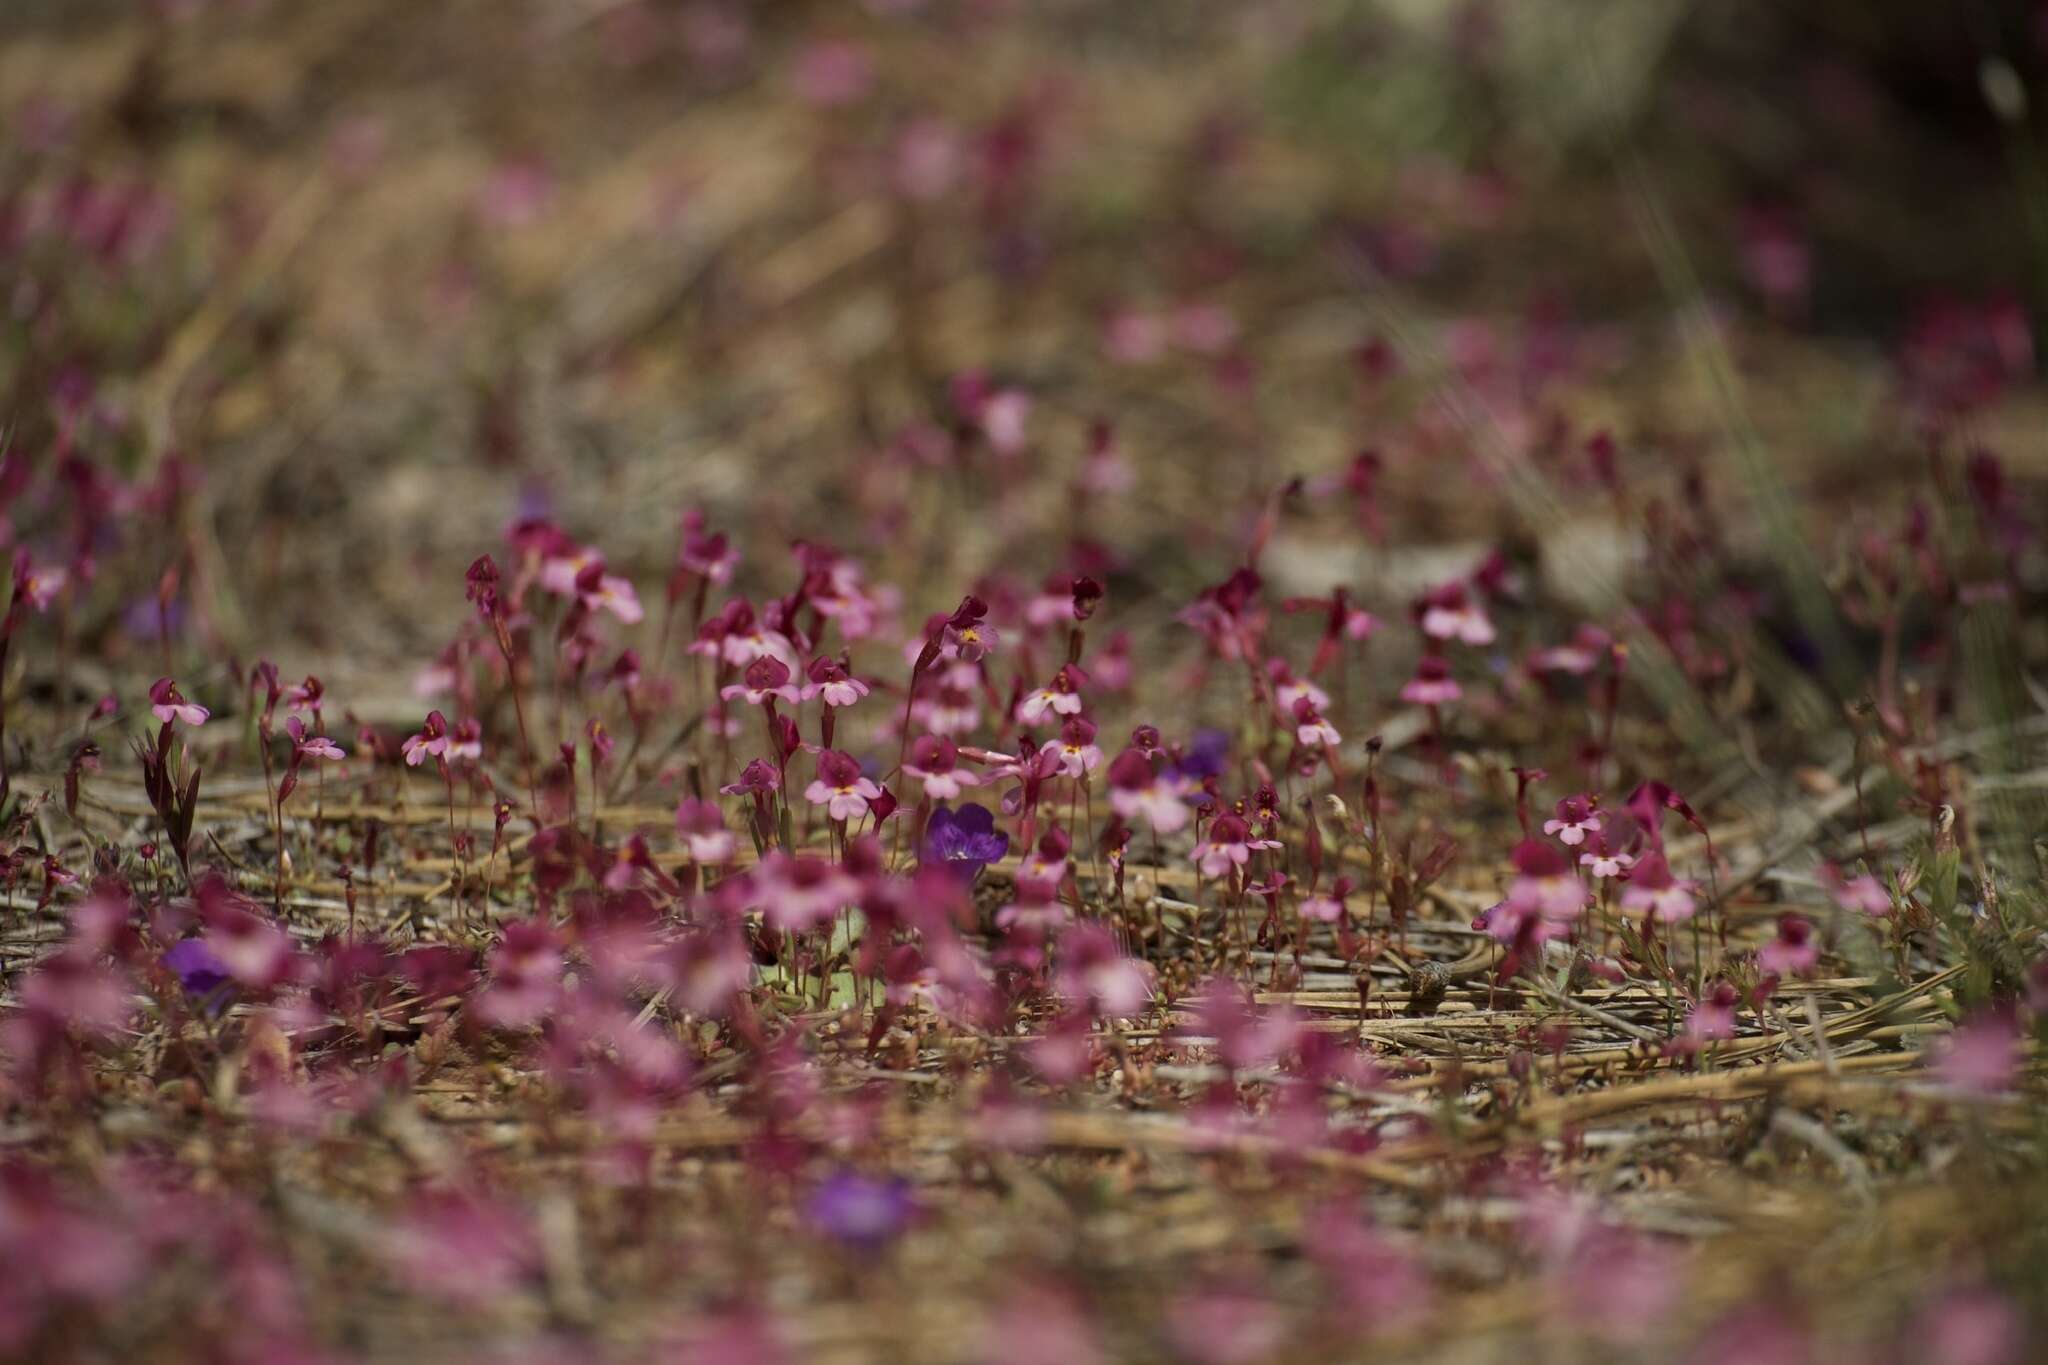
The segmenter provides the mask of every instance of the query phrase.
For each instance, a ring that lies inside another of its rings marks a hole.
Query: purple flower
[[[980,804],[970,803],[955,810],[943,806],[932,813],[925,831],[921,859],[926,865],[943,866],[969,884],[976,880],[989,862],[1000,860],[1008,852],[1009,842],[1007,835],[996,830],[993,813]]]
[[[178,942],[163,955],[162,964],[176,974],[184,990],[192,995],[206,996],[231,979],[224,963],[201,938],[186,938]]]
[[[918,1210],[908,1182],[898,1177],[875,1179],[850,1170],[837,1172],[817,1187],[806,1204],[806,1216],[823,1235],[857,1250],[875,1250],[885,1245],[903,1232]]]
[[[1221,730],[1206,728],[1195,732],[1180,757],[1176,769],[1182,777],[1197,784],[1208,778],[1221,776],[1226,766],[1231,745],[1230,737]]]

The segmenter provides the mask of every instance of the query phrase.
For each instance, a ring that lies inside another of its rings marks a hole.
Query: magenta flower
[[[1496,637],[1496,630],[1482,607],[1473,601],[1466,584],[1454,582],[1438,588],[1425,595],[1418,605],[1417,614],[1423,633],[1432,640],[1447,641],[1455,639],[1472,646],[1482,646],[1492,643]]]
[[[1426,654],[1418,660],[1415,674],[1400,690],[1400,698],[1412,704],[1426,706],[1442,706],[1458,700],[1463,696],[1462,687],[1451,677],[1448,664],[1440,655]]]
[[[1729,1040],[1735,1037],[1736,1009],[1740,996],[1734,986],[1725,981],[1717,981],[1687,1014],[1681,1038],[1674,1044],[1679,1051],[1691,1051],[1708,1041]]]
[[[1580,865],[1589,869],[1595,878],[1608,879],[1619,877],[1634,865],[1635,859],[1632,855],[1610,845],[1604,833],[1595,835],[1578,858]]]
[[[70,572],[61,566],[46,566],[38,569],[24,564],[19,568],[18,593],[37,613],[45,613],[68,582]]]
[[[1314,700],[1306,695],[1295,700],[1293,716],[1297,741],[1304,747],[1332,749],[1341,744],[1341,734],[1320,713]]]
[[[1097,769],[1103,761],[1103,751],[1092,742],[1097,732],[1096,726],[1084,717],[1075,716],[1062,725],[1060,739],[1046,742],[1040,749],[1040,756],[1053,755],[1063,775],[1075,779],[1083,778]]]
[[[1519,915],[1534,914],[1555,922],[1567,922],[1576,918],[1590,901],[1590,893],[1574,871],[1566,855],[1555,846],[1538,839],[1525,839],[1515,848],[1513,859],[1518,875],[1510,887],[1508,903]]]
[[[1127,748],[1109,765],[1110,802],[1117,815],[1127,820],[1143,815],[1157,834],[1168,834],[1183,828],[1190,818],[1190,809],[1181,798],[1178,780],[1158,773],[1147,755],[1135,748]]]
[[[1777,977],[1802,976],[1811,972],[1819,961],[1819,946],[1812,939],[1812,923],[1798,914],[1786,914],[1779,918],[1776,938],[1758,950],[1758,964],[1763,971]]]
[[[1892,899],[1878,878],[1867,873],[1849,879],[1832,862],[1823,862],[1818,869],[1818,879],[1835,903],[1843,909],[1855,910],[1876,918],[1889,917],[1893,908]]]
[[[1083,702],[1076,688],[1071,669],[1062,667],[1047,685],[1027,694],[1019,700],[1014,713],[1017,721],[1024,725],[1036,725],[1050,715],[1069,717],[1078,715],[1082,711]]]
[[[937,800],[953,800],[959,797],[963,788],[980,784],[979,775],[958,766],[958,749],[953,740],[943,735],[924,735],[914,742],[903,768],[905,774],[921,782],[925,797]]]
[[[827,706],[838,708],[850,707],[869,694],[871,690],[867,684],[853,677],[838,660],[822,655],[814,660],[807,671],[808,681],[801,691],[802,700],[821,698]]]
[[[791,670],[782,660],[771,655],[764,655],[757,658],[746,667],[742,683],[729,685],[721,689],[720,696],[726,700],[744,698],[749,705],[760,706],[777,699],[793,705],[799,701],[799,690],[790,684]]]
[[[831,819],[838,821],[852,820],[867,812],[871,803],[882,795],[880,787],[862,774],[858,762],[841,751],[827,750],[819,755],[816,778],[807,788],[804,795],[812,804],[825,806]]]
[[[149,689],[153,713],[162,724],[169,725],[175,720],[194,728],[204,725],[211,714],[206,707],[187,701],[181,694],[175,681],[169,677],[161,677]]]
[[[763,797],[779,788],[781,784],[779,773],[774,764],[767,759],[757,758],[748,762],[743,768],[739,779],[732,783],[723,785],[719,789],[722,795],[748,795]]]
[[[943,624],[942,643],[951,649],[954,657],[965,663],[977,662],[998,647],[1000,640],[996,631],[986,621],[987,605],[978,598],[969,596]]]
[[[1544,821],[1543,833],[1556,837],[1563,844],[1576,847],[1584,843],[1588,834],[1598,832],[1602,826],[1593,804],[1593,799],[1585,795],[1565,797],[1557,803],[1554,818]]]
[[[1693,895],[1694,883],[1674,878],[1663,853],[1651,851],[1636,863],[1622,892],[1621,905],[1626,913],[1642,916],[1659,923],[1672,923],[1690,919],[1698,909]]]
[[[693,862],[716,865],[730,861],[736,850],[736,838],[726,824],[723,812],[715,803],[686,798],[678,805],[675,816],[676,831]]]
[[[1209,827],[1208,837],[1196,844],[1191,855],[1205,877],[1218,877],[1245,866],[1254,850],[1280,848],[1279,841],[1252,837],[1247,821],[1233,812],[1216,817]]]
[[[1057,984],[1062,996],[1102,1018],[1123,1018],[1140,1013],[1151,998],[1151,970],[1148,964],[1123,954],[1112,932],[1095,923],[1077,923],[1065,930],[1058,940]]]
[[[297,716],[289,716],[286,722],[286,727],[294,746],[295,755],[299,756],[331,760],[345,759],[347,753],[333,740],[323,736],[310,736],[306,734],[306,728]]]
[[[438,709],[428,714],[421,731],[409,736],[400,747],[406,765],[416,767],[429,756],[445,762],[449,754],[450,739],[446,719]]]
[[[1944,1086],[1974,1096],[1994,1096],[2011,1090],[2017,1081],[2022,1055],[2016,1021],[2008,1011],[1992,1010],[1978,1013],[1957,1026],[1952,1035],[1933,1049],[1932,1071]]]

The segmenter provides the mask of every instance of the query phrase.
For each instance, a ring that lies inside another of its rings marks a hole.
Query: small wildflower
[[[161,677],[149,689],[153,713],[162,724],[169,725],[175,720],[194,728],[204,725],[210,716],[208,708],[187,701],[181,694],[175,681],[169,677]]]
[[[1556,837],[1563,844],[1574,847],[1584,844],[1588,834],[1598,832],[1602,827],[1591,798],[1581,795],[1564,798],[1557,803],[1554,818],[1544,821],[1543,833]]]
[[[799,690],[790,684],[791,670],[782,660],[771,655],[764,655],[747,664],[742,683],[729,685],[721,689],[720,695],[724,700],[744,699],[749,705],[760,706],[778,699],[794,706],[799,700]]]
[[[1642,916],[1660,923],[1680,922],[1691,918],[1697,910],[1692,883],[1674,878],[1662,852],[1650,852],[1638,861],[1622,891],[1621,902],[1625,912]]]
[[[451,741],[446,720],[438,709],[429,713],[420,731],[408,737],[400,747],[406,765],[416,767],[429,756],[446,761]]]
[[[1475,602],[1465,584],[1454,582],[1431,591],[1418,603],[1417,616],[1424,634],[1433,640],[1448,641],[1455,639],[1472,646],[1486,646],[1496,639],[1495,628],[1483,609]]]
[[[1207,838],[1197,843],[1191,855],[1205,877],[1217,877],[1246,866],[1253,851],[1280,847],[1279,841],[1253,837],[1245,820],[1236,814],[1223,814],[1210,825]]]
[[[837,708],[850,707],[870,693],[869,686],[852,676],[838,660],[822,655],[814,660],[807,671],[808,681],[801,691],[802,700],[822,698],[826,705]]]
[[[1804,917],[1794,913],[1779,917],[1776,938],[1758,950],[1758,964],[1763,971],[1778,977],[1806,975],[1813,970],[1819,960],[1819,945],[1812,940],[1812,923]]]
[[[812,804],[825,806],[831,819],[838,821],[852,820],[865,813],[872,802],[881,796],[881,788],[876,783],[862,774],[858,763],[847,754],[836,750],[827,750],[819,755],[816,779],[806,788],[805,796]]]
[[[1132,819],[1142,814],[1158,834],[1174,833],[1188,824],[1191,812],[1181,797],[1177,782],[1161,777],[1146,754],[1135,748],[1128,748],[1111,762],[1108,772],[1111,806],[1119,818]]]
[[[909,1184],[898,1176],[879,1180],[853,1171],[841,1171],[827,1178],[814,1191],[804,1206],[807,1219],[825,1236],[854,1250],[872,1252],[886,1246],[905,1231],[919,1210]]]
[[[942,807],[932,813],[924,833],[921,860],[925,865],[941,867],[970,884],[977,879],[988,863],[1001,860],[1008,853],[1009,837],[995,828],[994,814],[984,806],[971,803],[954,810]]]
[[[925,796],[937,800],[953,800],[959,797],[963,788],[980,784],[980,777],[973,772],[958,766],[958,747],[951,738],[941,735],[923,735],[913,743],[903,769],[905,774],[921,782]]]
[[[1415,705],[1442,706],[1458,700],[1463,696],[1462,687],[1451,677],[1448,663],[1441,655],[1425,654],[1418,661],[1415,674],[1401,689],[1400,695],[1403,700]]]

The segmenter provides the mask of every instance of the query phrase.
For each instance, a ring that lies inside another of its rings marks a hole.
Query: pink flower
[[[18,593],[38,613],[46,612],[68,581],[69,571],[61,566],[46,566],[37,570],[24,564],[20,568]]]
[[[922,782],[925,796],[942,801],[957,799],[965,787],[979,785],[980,778],[970,770],[958,768],[958,751],[954,741],[942,735],[924,735],[914,742],[903,770],[907,775]]]
[[[791,670],[782,660],[771,655],[764,655],[757,658],[746,667],[742,683],[729,685],[721,689],[720,696],[727,701],[742,697],[749,705],[760,706],[777,699],[793,705],[800,701],[797,687],[789,685]]]
[[[1533,913],[1552,921],[1567,922],[1577,917],[1589,902],[1591,894],[1575,873],[1565,854],[1552,845],[1536,839],[1526,839],[1516,847],[1513,858],[1518,875],[1510,887],[1508,903],[1516,911],[1524,914]]]
[[[749,903],[760,906],[769,925],[785,932],[809,932],[831,922],[840,909],[857,899],[861,892],[861,881],[843,871],[837,863],[814,857],[793,857],[776,850],[760,863],[743,893]]]
[[[605,573],[602,561],[593,561],[585,566],[575,578],[575,588],[582,606],[589,611],[607,610],[625,624],[636,624],[644,618],[644,611],[633,584],[625,578]]]
[[[245,987],[264,988],[277,984],[289,974],[294,953],[290,936],[274,922],[245,907],[245,903],[216,876],[202,881],[197,893],[205,926],[204,942],[229,975]]]
[[[942,635],[943,643],[951,649],[955,658],[966,663],[977,662],[998,647],[1000,640],[997,632],[985,622],[986,608],[978,599],[969,597],[946,623]]]
[[[1620,876],[1634,865],[1635,859],[1631,854],[1610,846],[1606,835],[1600,834],[1593,839],[1578,858],[1580,865],[1589,868],[1593,876],[1604,879],[1612,879]]]
[[[871,692],[869,686],[853,677],[838,660],[822,655],[813,661],[808,670],[809,682],[802,688],[801,696],[805,701],[820,696],[826,705],[836,708],[850,707]]]
[[[682,840],[691,860],[701,864],[723,864],[732,858],[736,850],[735,836],[727,826],[723,813],[715,803],[686,798],[677,807],[675,821],[678,837]]]
[[[1735,1038],[1736,1007],[1741,997],[1733,985],[1725,981],[1717,981],[1687,1015],[1682,1036],[1674,1043],[1678,1051],[1694,1051],[1704,1042]]]
[[[1335,923],[1346,919],[1347,911],[1344,898],[1352,886],[1349,878],[1339,878],[1328,894],[1317,894],[1306,897],[1299,904],[1297,912],[1302,919],[1322,923]]]
[[[730,582],[739,560],[738,551],[730,545],[726,534],[706,534],[702,512],[693,509],[685,514],[682,525],[683,534],[676,561],[678,570],[701,577],[714,584],[723,585]]]
[[[1226,813],[1217,817],[1210,825],[1207,838],[1197,843],[1191,855],[1205,877],[1219,877],[1246,865],[1253,850],[1280,848],[1279,841],[1252,837],[1247,822],[1239,815]]]
[[[1867,873],[1848,879],[1832,862],[1823,862],[1818,869],[1818,879],[1835,903],[1843,909],[1856,910],[1877,918],[1889,916],[1893,908],[1892,899],[1879,879]]]
[[[1787,914],[1779,918],[1776,938],[1758,950],[1758,964],[1763,971],[1778,977],[1806,975],[1813,970],[1819,960],[1819,946],[1811,940],[1812,926],[1810,921],[1796,914]]]
[[[1094,724],[1085,718],[1076,716],[1062,726],[1060,739],[1046,743],[1040,750],[1040,755],[1054,754],[1062,774],[1073,779],[1081,779],[1099,767],[1103,759],[1102,750],[1092,742],[1097,732]]]
[[[1059,938],[1057,980],[1060,992],[1069,1000],[1092,1011],[1100,1018],[1126,1018],[1141,1012],[1151,997],[1151,972],[1148,964],[1121,953],[1113,933],[1097,924],[1079,922],[1066,929]]]
[[[1624,912],[1641,915],[1659,923],[1681,922],[1692,917],[1697,909],[1693,894],[1693,883],[1674,878],[1662,852],[1650,852],[1640,859],[1632,870],[1620,897]]]
[[[819,755],[816,779],[806,788],[805,796],[812,804],[825,806],[831,819],[843,822],[857,818],[868,810],[870,803],[881,796],[881,789],[876,783],[862,775],[858,763],[847,754],[836,750],[827,750]]]
[[[1537,673],[1562,673],[1577,676],[1589,675],[1597,668],[1612,644],[1612,637],[1605,631],[1590,625],[1581,625],[1570,643],[1532,651],[1526,660],[1529,671]]]
[[[401,744],[401,752],[407,766],[417,766],[429,756],[446,761],[450,742],[446,720],[439,710],[429,712],[421,731],[410,736]]]
[[[1934,1049],[1932,1069],[1943,1085],[1970,1095],[1991,1096],[2011,1090],[2017,1081],[2021,1059],[2021,1047],[2015,1020],[2009,1012],[1985,1010],[1958,1025],[1950,1037]]]
[[[286,722],[286,727],[298,756],[337,760],[346,758],[345,751],[332,739],[322,736],[307,736],[303,722],[296,716],[289,716]]]
[[[1400,697],[1411,704],[1427,706],[1440,706],[1459,700],[1463,695],[1461,687],[1451,676],[1448,664],[1440,655],[1425,654],[1418,661],[1415,675],[1401,688]]]
[[[1190,816],[1189,807],[1182,801],[1177,783],[1156,772],[1150,759],[1138,749],[1126,749],[1109,765],[1110,803],[1118,816],[1128,820],[1143,815],[1158,835],[1172,833],[1184,827]]]
[[[1429,592],[1418,605],[1418,616],[1423,633],[1431,639],[1445,641],[1455,639],[1472,646],[1482,646],[1492,643],[1496,637],[1495,628],[1482,608],[1472,600],[1464,583],[1451,583]]]
[[[1069,669],[1063,667],[1046,686],[1024,696],[1016,706],[1015,717],[1020,724],[1036,725],[1049,715],[1068,716],[1079,715],[1083,705]]]
[[[1320,713],[1313,699],[1304,695],[1297,699],[1294,705],[1295,734],[1299,744],[1306,748],[1333,749],[1341,743],[1341,734]]]
[[[1308,680],[1296,678],[1287,673],[1283,662],[1275,660],[1277,667],[1274,692],[1276,705],[1283,714],[1293,714],[1302,700],[1309,700],[1316,709],[1321,710],[1331,705],[1327,692]]]
[[[207,708],[188,701],[181,694],[175,681],[169,677],[161,677],[149,689],[153,713],[160,722],[167,725],[176,720],[195,728],[205,724],[211,714]]]
[[[1594,810],[1592,800],[1584,795],[1565,797],[1557,803],[1555,817],[1544,822],[1543,829],[1545,834],[1553,836],[1568,847],[1584,844],[1587,834],[1601,830],[1601,822]]]
[[[447,743],[446,756],[451,761],[467,760],[481,761],[481,723],[475,717],[465,717],[457,723]]]

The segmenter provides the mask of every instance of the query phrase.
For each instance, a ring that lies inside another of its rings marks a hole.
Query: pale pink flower
[[[881,787],[861,774],[858,763],[847,754],[836,750],[825,750],[819,757],[816,779],[806,788],[805,796],[812,804],[825,806],[830,818],[837,821],[852,820],[867,812],[870,803],[881,796]]]
[[[925,796],[935,800],[946,801],[957,799],[965,787],[979,785],[980,777],[970,770],[958,767],[958,751],[955,742],[943,735],[925,735],[914,741],[903,768],[905,774],[921,782]]]
[[[1482,646],[1492,643],[1496,637],[1495,628],[1482,607],[1475,602],[1464,583],[1452,583],[1434,590],[1423,599],[1420,611],[1420,622],[1423,633],[1431,639],[1446,641],[1455,639],[1472,646]]]
[[[726,824],[723,812],[715,803],[687,798],[679,803],[675,816],[676,830],[691,860],[695,863],[717,865],[729,861],[736,852],[736,838]]]
[[[1680,922],[1691,918],[1696,912],[1693,882],[1675,879],[1662,852],[1650,852],[1640,859],[1632,870],[1621,894],[1621,906],[1626,913],[1642,916],[1660,923]]]
[[[822,698],[826,705],[836,708],[850,707],[871,693],[869,686],[851,675],[838,660],[822,655],[813,661],[808,670],[809,681],[801,690],[802,699]]]
[[[1554,818],[1545,821],[1543,828],[1545,834],[1554,836],[1563,844],[1576,847],[1584,843],[1588,834],[1601,830],[1601,822],[1588,796],[1580,795],[1563,798],[1557,804]]]
[[[1178,783],[1156,772],[1150,759],[1137,749],[1126,749],[1109,765],[1110,801],[1117,816],[1129,820],[1142,815],[1158,834],[1168,834],[1183,828],[1190,818],[1190,809],[1182,799]]]
[[[1065,717],[1077,715],[1082,711],[1083,704],[1069,669],[1062,668],[1046,686],[1029,693],[1019,700],[1015,710],[1015,717],[1020,724],[1036,725],[1050,715]]]
[[[204,725],[211,714],[206,707],[187,701],[181,694],[175,681],[167,676],[157,680],[150,688],[151,709],[158,721],[167,725],[176,720],[194,728]]]
[[[1460,685],[1451,677],[1447,662],[1440,655],[1426,654],[1418,661],[1415,675],[1401,688],[1400,695],[1403,700],[1415,705],[1440,706],[1459,700],[1463,694]]]
[[[1197,843],[1191,855],[1205,877],[1218,877],[1246,866],[1253,851],[1280,847],[1278,841],[1252,837],[1247,821],[1238,815],[1227,813],[1217,817],[1210,825],[1207,838]]]
[[[1846,877],[1834,863],[1824,861],[1818,869],[1818,879],[1835,903],[1843,909],[1855,910],[1877,918],[1889,916],[1893,908],[1892,899],[1878,878],[1867,873],[1851,878]]]
[[[2011,1014],[2001,1011],[1983,1011],[1958,1025],[1951,1036],[1934,1047],[1932,1065],[1935,1076],[1945,1086],[1971,1095],[1990,1096],[2010,1091],[2017,1081],[2022,1055],[2016,1023]]]
[[[410,736],[401,744],[401,752],[407,766],[417,766],[429,756],[444,760],[448,757],[450,739],[445,718],[438,709],[428,714],[421,731]]]

